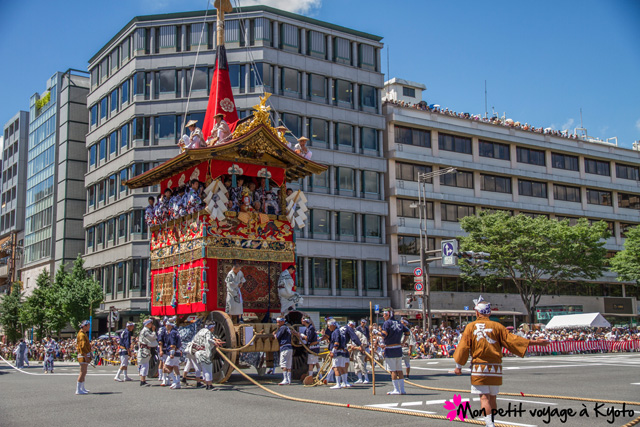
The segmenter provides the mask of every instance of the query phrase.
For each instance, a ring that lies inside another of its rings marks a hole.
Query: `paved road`
[[[172,425],[194,424],[284,426],[316,425],[329,423],[349,426],[380,425],[414,426],[427,420],[410,416],[292,402],[273,396],[253,385],[237,374],[233,374],[229,383],[212,392],[191,388],[172,390],[157,386],[140,388],[138,382],[118,383],[113,381],[114,367],[90,368],[86,386],[92,393],[83,397],[74,395],[77,366],[70,364],[58,364],[54,375],[43,375],[39,365],[19,371],[0,360],[0,427],[10,427],[63,425],[67,427],[121,425],[147,425],[151,422]],[[617,354],[533,357],[504,359],[505,384],[500,391],[521,393],[525,396],[499,398],[499,407],[522,407],[523,413],[496,417],[511,424],[527,426],[564,425],[572,427],[621,425],[640,415],[640,406],[631,407],[635,414],[620,415],[610,425],[611,415],[596,416],[595,403],[584,403],[590,418],[578,416],[583,407],[581,402],[527,397],[527,394],[543,394],[640,401],[640,353],[621,353]],[[387,396],[386,392],[391,386],[388,375],[377,373],[377,395],[373,396],[371,386],[357,386],[347,390],[332,390],[327,387],[277,386],[280,375],[254,377],[271,389],[289,395],[317,400],[348,403],[445,415],[444,402],[453,398],[453,392],[420,389],[407,385],[407,396]],[[422,385],[469,390],[469,376],[455,377],[448,372],[455,366],[452,359],[414,361],[410,379]],[[463,400],[471,399],[470,408],[479,409],[479,403],[469,393],[463,393]],[[453,426],[449,421],[428,420],[431,426]],[[604,415],[613,405],[605,404],[597,410]],[[562,417],[569,409],[575,410],[577,415]],[[531,416],[532,409],[540,412]]]

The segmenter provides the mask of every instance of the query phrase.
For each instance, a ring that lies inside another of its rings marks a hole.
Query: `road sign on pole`
[[[414,276],[419,277],[421,277],[423,275],[423,271],[422,268],[418,267],[414,269]]]
[[[457,240],[453,239],[454,240],[444,240],[441,242],[442,260],[442,266],[453,266],[457,265],[457,258],[456,254],[458,251],[458,244]]]
[[[424,281],[423,276],[415,276],[414,278],[414,282],[422,282]]]
[[[414,288],[416,292],[420,292],[424,290],[423,289],[424,286],[422,282],[417,282],[414,284]]]
[[[375,306],[374,304],[374,310],[377,315],[380,311],[380,307],[377,303]]]

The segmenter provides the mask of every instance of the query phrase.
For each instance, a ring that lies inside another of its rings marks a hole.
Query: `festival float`
[[[153,218],[146,217],[150,230],[151,316],[176,316],[179,322],[192,318],[213,320],[216,324],[215,335],[223,341],[227,349],[242,348],[242,353],[264,353],[264,367],[273,366],[273,354],[280,349],[273,335],[278,326],[270,321],[269,314],[282,312],[277,285],[281,273],[296,260],[294,227],[304,228],[306,217],[306,198],[300,189],[287,195],[287,183],[325,171],[326,167],[307,159],[292,149],[282,133],[272,125],[267,93],[261,97],[251,116],[239,122],[230,84],[224,44],[224,13],[232,11],[228,0],[219,0],[214,4],[218,10],[217,19],[218,40],[215,68],[210,97],[201,135],[208,136],[214,127],[214,117],[220,114],[229,126],[230,135],[225,139],[198,149],[181,145],[179,155],[126,182],[131,189],[157,185],[174,196],[157,204]],[[234,322],[225,311],[227,292],[225,280],[234,263],[239,263],[246,282],[241,287],[245,323]],[[214,377],[219,382],[225,382],[234,370],[214,351],[213,362]],[[297,377],[307,372],[306,353],[302,347],[295,347],[293,373]],[[255,185],[265,194],[265,204],[268,208],[256,209],[251,205],[246,189]],[[293,310],[287,313],[288,324],[299,324],[303,313]],[[201,183],[205,192],[190,191],[193,181]],[[233,363],[237,363],[239,352],[227,353]],[[187,202],[182,205],[175,205],[176,193]]]

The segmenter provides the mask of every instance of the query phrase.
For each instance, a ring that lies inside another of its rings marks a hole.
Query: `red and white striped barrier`
[[[528,347],[528,352],[533,353],[572,353],[586,351],[601,351],[605,352],[620,351],[631,351],[640,349],[640,340],[614,341],[599,340],[595,341],[553,341],[547,346],[532,345]],[[447,345],[440,345],[443,356],[448,356]],[[503,354],[507,355],[511,354],[507,349],[503,348]]]

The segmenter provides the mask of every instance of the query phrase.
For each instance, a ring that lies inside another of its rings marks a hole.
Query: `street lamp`
[[[430,287],[429,274],[429,265],[425,257],[427,253],[428,246],[426,198],[426,182],[435,177],[456,172],[456,168],[450,167],[445,169],[440,169],[436,171],[423,173],[418,173],[418,202],[410,205],[411,208],[419,208],[420,232],[420,265],[424,282],[424,289],[422,295],[423,302],[422,307],[422,311],[423,323],[422,327],[424,332],[430,331],[432,326],[431,315]]]

